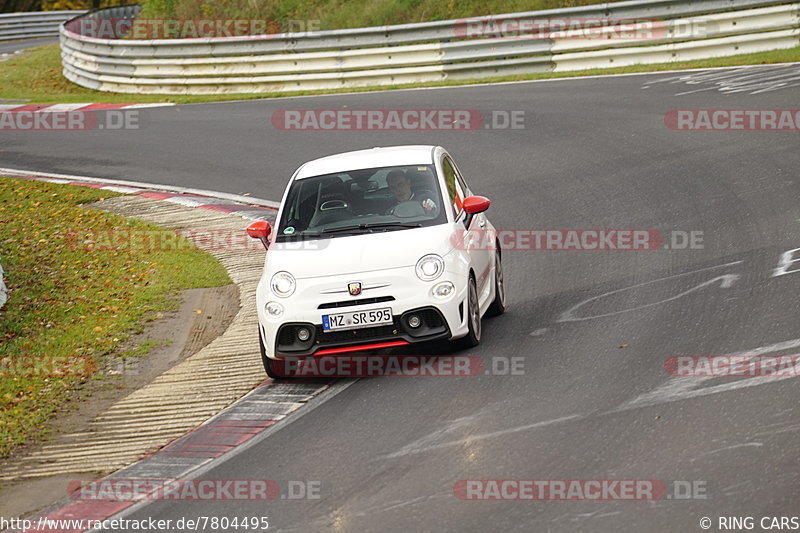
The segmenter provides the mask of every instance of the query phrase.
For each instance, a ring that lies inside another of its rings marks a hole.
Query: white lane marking
[[[651,406],[681,400],[765,384],[774,383],[792,377],[792,375],[785,376],[767,376],[746,378],[714,386],[701,387],[705,382],[716,378],[712,376],[696,377],[673,377],[663,384],[650,392],[641,395],[613,410],[612,412]],[[790,350],[800,347],[800,338],[799,338],[728,355],[735,357],[753,357]]]
[[[797,72],[791,71],[787,72],[787,69],[783,68],[771,69],[773,68],[766,68],[764,69],[759,69],[754,72],[741,71],[733,76],[724,76],[710,77],[703,81],[720,81],[724,79],[728,80],[733,79],[733,81],[725,82],[726,85],[741,85],[749,83],[753,80],[759,81],[766,80],[778,77],[794,76]],[[764,75],[765,72],[769,74]]]
[[[750,94],[762,93],[768,91],[775,90],[779,90],[787,87],[787,81],[793,81],[800,78],[799,76],[782,82],[770,82],[750,84],[743,86],[733,86],[719,89],[720,91],[726,94],[732,94],[744,92],[750,92]]]
[[[396,458],[454,446],[460,446],[481,440],[495,438],[500,436],[522,432],[582,418],[582,414],[563,417],[481,434],[475,434],[451,441],[435,443],[440,437],[457,429],[472,420],[474,416],[459,419],[449,426],[438,430],[407,445],[395,452],[384,456],[379,459]]]
[[[100,188],[104,190],[108,190],[113,192],[128,193],[136,193],[141,192],[145,189],[131,187],[121,186],[110,185]]]
[[[175,106],[175,103],[140,103],[138,104],[133,104],[125,106],[124,109],[136,109],[153,108],[160,107]]]
[[[591,512],[585,513],[580,513],[569,519],[574,522],[591,518],[600,518],[622,514],[618,511],[601,513],[599,510]]]
[[[55,104],[50,106],[46,108],[41,109],[40,112],[55,112],[72,111],[91,105],[91,103],[68,103],[64,104]]]
[[[673,76],[652,81],[651,84],[669,82],[670,84],[685,83],[690,85],[695,84],[699,84],[708,81],[713,81],[740,76],[747,73],[747,70],[756,70],[755,76],[759,76],[765,71],[780,69],[783,65],[780,66],[760,67],[755,67],[748,69],[744,69],[737,67],[728,68],[722,72],[718,70],[706,72],[689,73],[681,76]]]
[[[699,89],[677,93],[676,92],[675,96],[681,96],[698,93],[718,89],[715,87],[706,87],[704,88]]]
[[[75,180],[64,179],[54,178],[40,178],[40,181],[48,182],[49,183],[62,184],[66,184],[71,182]]]
[[[790,83],[792,84],[785,85],[781,87],[772,87],[756,91],[752,93],[751,94],[755,95],[773,91],[775,90],[784,89],[800,86],[800,83]]]
[[[32,111],[38,113],[61,112],[78,110],[89,106],[102,105],[93,103],[63,103],[59,104],[43,105],[39,108]],[[174,103],[151,103],[147,104],[132,104],[128,105],[124,104],[115,107],[91,109],[93,111],[103,111],[127,109],[136,109],[153,108],[170,106],[174,106]],[[5,104],[0,106],[0,111],[8,111],[27,106],[32,104]]]
[[[181,205],[188,207],[196,207],[202,205],[206,205],[208,202],[196,198],[182,197],[173,197],[171,198],[166,198],[162,201],[164,201]]]
[[[778,267],[774,271],[772,277],[773,277],[800,272],[800,268],[793,270],[788,270],[793,263],[800,263],[800,257],[794,258],[793,256],[795,252],[800,252],[800,247],[795,249],[789,250],[783,253],[780,258]]]
[[[783,80],[787,78],[792,79],[796,79],[800,76],[800,72],[794,71],[787,72],[783,71],[776,71],[773,75],[763,76],[743,76],[739,77],[734,81],[726,84],[726,86],[734,87],[741,86],[750,85],[753,83],[752,78],[759,83],[768,82],[773,82],[779,80]]]
[[[745,443],[737,444],[716,449],[705,452],[699,455],[698,457],[702,457],[704,456],[711,455],[725,451],[746,447],[754,447],[758,448],[763,446],[763,443],[759,442],[749,442]]]
[[[776,429],[767,429],[756,434],[756,436],[771,436],[782,433],[791,432],[795,432],[800,431],[800,424],[795,424],[787,426],[779,427]]]
[[[748,69],[740,68],[719,73],[708,72],[692,73],[681,76],[663,78],[649,82],[648,86],[658,83],[684,83],[694,89],[676,93],[676,97],[706,91],[715,90],[727,94],[747,92],[754,94],[777,90],[782,90],[793,86],[792,82],[800,80],[800,67],[796,64],[781,64],[766,66],[754,66]]]
[[[581,307],[594,301],[616,294],[649,285],[706,271],[723,268],[739,264],[744,261],[737,261],[666,277],[607,292],[580,302],[563,313],[555,322],[565,322],[587,320],[611,316],[647,308],[673,301],[708,286],[719,283],[720,288],[729,288],[741,277],[737,274],[726,274],[712,278],[674,296],[655,302],[608,313],[589,316],[575,316],[576,311]]]

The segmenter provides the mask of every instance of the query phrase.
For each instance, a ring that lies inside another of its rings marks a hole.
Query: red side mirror
[[[261,220],[253,223],[247,227],[247,232],[250,237],[260,239],[265,238],[269,238],[271,231],[271,226],[269,222]]]
[[[488,198],[481,196],[471,196],[466,198],[463,202],[463,208],[466,213],[472,215],[487,211],[490,205],[490,201]]]
[[[266,221],[261,220],[255,222],[248,226],[246,230],[249,236],[261,240],[264,247],[268,249],[268,239],[271,234],[272,229],[270,223]]]

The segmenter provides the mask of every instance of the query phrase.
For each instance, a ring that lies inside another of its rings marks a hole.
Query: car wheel
[[[500,252],[496,252],[495,265],[495,297],[487,311],[487,316],[495,316],[502,315],[505,311],[505,297],[504,276],[501,259]]]
[[[460,348],[470,348],[476,346],[480,343],[481,335],[481,317],[476,284],[474,277],[470,276],[467,302],[468,332],[466,336],[461,339]]]
[[[276,372],[276,361],[275,361],[267,356],[263,339],[259,327],[259,342],[260,352],[262,360],[263,365],[267,375],[271,378],[277,380],[284,380],[288,379],[286,376],[280,375]]]

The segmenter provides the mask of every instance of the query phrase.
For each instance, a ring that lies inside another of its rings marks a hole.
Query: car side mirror
[[[465,221],[465,227],[468,229],[474,216],[487,210],[490,205],[490,201],[488,198],[481,196],[470,196],[465,199],[462,204],[464,210],[467,214]]]
[[[246,230],[249,236],[260,240],[266,249],[268,249],[269,244],[268,240],[271,234],[272,229],[269,221],[259,220],[248,226]]]

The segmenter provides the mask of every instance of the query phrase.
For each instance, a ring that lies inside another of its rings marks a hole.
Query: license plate
[[[393,323],[393,320],[391,308],[383,308],[374,310],[332,314],[322,316],[323,331],[330,331],[356,329],[382,325],[389,325]]]

